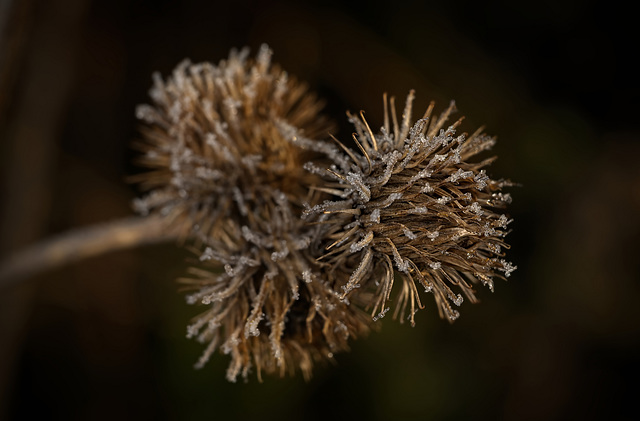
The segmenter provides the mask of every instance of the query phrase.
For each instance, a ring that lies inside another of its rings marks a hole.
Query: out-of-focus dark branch
[[[57,236],[39,243],[8,256],[0,262],[0,289],[26,279],[36,274],[60,267],[77,261],[113,251],[125,249],[140,245],[166,242],[178,239],[177,230],[169,229],[160,217],[131,217],[99,225],[74,230]]]

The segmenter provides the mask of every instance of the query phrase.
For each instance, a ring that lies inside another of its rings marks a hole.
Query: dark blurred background
[[[202,371],[192,369],[203,347],[185,338],[186,322],[200,310],[186,305],[173,280],[185,271],[185,252],[169,244],[106,255],[42,275],[19,287],[0,291],[0,419],[129,420],[219,419],[232,420],[421,419],[444,420],[475,419],[632,419],[637,410],[640,315],[638,240],[640,235],[640,133],[636,57],[638,41],[635,14],[615,2],[544,0],[533,2],[370,2],[366,3],[273,1],[57,0],[0,0],[0,253],[4,254],[55,233],[133,214],[129,202],[139,193],[124,178],[136,172],[129,143],[137,136],[134,106],[146,101],[153,70],[167,75],[181,59],[218,62],[233,48],[268,43],[275,52],[274,60],[320,93],[343,138],[351,133],[343,112],[365,110],[372,125],[381,125],[383,91],[402,100],[411,87],[417,90],[417,114],[434,98],[441,108],[454,98],[470,132],[483,123],[487,132],[498,136],[497,161],[488,172],[522,183],[513,193],[510,258],[519,268],[507,282],[497,282],[495,293],[480,289],[481,305],[463,304],[460,319],[452,325],[440,320],[429,296],[427,309],[418,313],[416,328],[385,319],[381,331],[354,342],[352,352],[337,356],[338,365],[316,369],[313,380],[267,378],[264,383],[232,384],[223,379],[228,357],[218,354]]]

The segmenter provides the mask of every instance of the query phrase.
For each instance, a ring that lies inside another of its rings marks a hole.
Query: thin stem
[[[150,217],[129,217],[98,225],[75,229],[35,244],[11,255],[0,262],[0,289],[7,287],[42,272],[53,269],[84,259],[113,251],[125,249],[140,245],[160,243],[179,239],[177,230],[168,228],[161,217],[152,216]]]

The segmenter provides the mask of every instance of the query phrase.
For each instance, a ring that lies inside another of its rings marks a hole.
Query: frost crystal
[[[380,223],[380,209],[373,209],[375,210],[371,213],[370,218],[371,221],[376,223]]]
[[[479,216],[481,216],[484,212],[478,203],[479,202],[475,202],[468,206],[469,211],[473,212],[474,213]]]
[[[411,240],[415,240],[417,237],[417,235],[410,230],[406,228],[404,228],[403,231],[404,235]]]
[[[474,175],[472,171],[465,171],[459,168],[456,172],[449,177],[449,181],[453,183],[457,183],[460,180],[466,178],[472,177]]]

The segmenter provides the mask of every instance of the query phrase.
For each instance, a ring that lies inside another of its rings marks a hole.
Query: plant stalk
[[[12,254],[0,261],[0,289],[8,287],[22,281],[26,280],[39,273],[58,268],[84,259],[114,251],[121,250],[141,245],[167,242],[178,239],[177,230],[168,228],[162,218],[157,216],[147,216],[143,217],[131,217],[115,220],[110,222],[72,230],[45,240]]]

